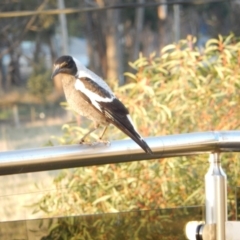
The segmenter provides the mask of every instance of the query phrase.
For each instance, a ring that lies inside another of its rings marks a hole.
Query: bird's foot
[[[87,142],[83,139],[82,138],[79,142],[80,145],[87,145],[91,146],[92,144],[92,142]]]
[[[102,143],[103,144],[107,146],[110,146],[111,142],[110,141],[106,141],[101,139],[98,139],[98,141],[92,142],[86,142],[85,140],[81,139],[79,142],[80,145],[84,145],[95,146]]]
[[[110,144],[110,142],[108,141],[100,140],[99,138],[99,140],[91,143],[91,146],[96,146],[100,144],[105,144],[103,145],[109,146]]]
[[[102,143],[107,146],[110,146],[111,144],[111,142],[110,141],[106,141],[99,138],[98,143]]]

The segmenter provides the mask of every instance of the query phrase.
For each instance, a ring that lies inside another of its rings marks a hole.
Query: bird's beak
[[[59,72],[60,74],[60,68],[61,67],[58,66],[54,67],[53,74],[52,72],[51,79],[53,79]]]

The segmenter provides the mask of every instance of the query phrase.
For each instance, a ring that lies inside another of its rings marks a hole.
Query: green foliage
[[[96,240],[107,239],[136,240],[154,240],[156,239],[173,240],[185,239],[183,230],[186,222],[192,220],[192,216],[198,217],[201,213],[202,209],[199,207],[190,209],[187,212],[185,208],[175,209],[169,209],[159,210],[161,209],[146,211],[134,211],[118,213],[88,215],[59,218],[57,222],[49,229],[49,235],[41,240],[70,240],[77,239],[79,240],[92,239]]]
[[[124,74],[130,79],[130,83],[115,90],[116,95],[126,104],[130,111],[131,115],[139,130],[145,136],[155,136],[198,131],[221,130],[233,130],[239,128],[240,74],[240,42],[234,35],[209,40],[204,49],[200,49],[195,46],[196,39],[191,37],[176,44],[170,44],[162,49],[161,56],[157,58],[154,53],[148,57],[140,56],[138,60],[129,64],[136,72]],[[51,192],[36,204],[36,208],[45,211],[49,216],[111,212],[171,207],[204,204],[204,192],[203,179],[208,167],[206,155],[192,157],[181,157],[170,159],[159,159],[155,160],[75,169],[71,171],[66,171],[63,176],[55,179],[56,192]],[[230,153],[223,155],[223,166],[228,175],[228,183],[232,186],[240,186],[239,167],[239,155]],[[65,138],[74,137],[70,132],[77,127],[68,125]],[[228,200],[234,215],[233,202],[234,196],[230,193]],[[115,130],[121,136],[118,130],[114,128],[111,132],[111,136],[115,135]],[[132,101],[126,101],[126,96]]]
[[[41,63],[34,65],[33,69],[33,73],[30,76],[27,83],[27,87],[30,93],[35,96],[39,98],[44,102],[46,101],[46,98],[47,96],[52,90],[53,85],[51,80],[51,71],[46,69],[46,68],[43,62],[39,62]]]
[[[170,134],[197,131],[236,129],[239,125],[239,88],[240,84],[239,63],[240,54],[239,49],[240,44],[234,36],[231,35],[224,40],[220,35],[219,39],[213,39],[208,41],[204,50],[199,49],[194,47],[195,39],[182,40],[177,44],[169,45],[163,48],[161,57],[158,58],[153,55],[148,58],[142,56],[135,62],[130,64],[137,72],[135,76],[131,78],[135,81],[120,89],[121,96],[130,96],[131,100],[129,105],[130,111],[135,113],[134,117],[139,127],[149,135]],[[152,125],[160,127],[151,128]],[[136,105],[140,107],[135,108]]]

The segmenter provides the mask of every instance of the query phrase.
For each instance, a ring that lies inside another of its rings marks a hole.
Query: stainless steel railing
[[[167,136],[146,138],[146,140],[154,153],[152,156],[145,153],[131,140],[114,141],[108,146],[101,144],[93,146],[79,145],[48,147],[4,152],[0,152],[0,175],[14,174],[58,169],[67,168],[78,167],[134,161],[139,160],[172,157],[199,154],[209,152],[222,152],[231,151],[240,152],[240,131],[211,131],[213,132],[193,133],[183,134]]]
[[[149,155],[145,153],[132,140],[114,141],[108,146],[101,144],[91,146],[83,145],[61,146],[3,152],[0,152],[0,175],[14,174],[57,169],[98,165],[142,160],[200,154],[208,152],[210,156],[209,160],[210,166],[205,178],[206,220],[205,224],[196,228],[202,232],[196,237],[195,233],[192,239],[213,239],[222,240],[227,239],[226,228],[232,222],[227,222],[226,185],[226,176],[221,167],[221,163],[219,155],[222,152],[240,152],[240,131],[213,131],[211,132],[193,133],[158,137],[146,138],[147,142],[154,152],[154,155]],[[240,226],[235,222],[237,232]],[[213,237],[209,238],[210,234]]]

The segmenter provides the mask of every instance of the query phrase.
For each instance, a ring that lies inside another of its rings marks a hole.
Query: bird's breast
[[[106,123],[106,120],[103,114],[102,114],[92,106],[92,104],[87,102],[82,96],[82,95],[78,89],[77,91],[74,85],[75,85],[75,79],[76,78],[67,76],[63,78],[62,79],[62,84],[66,99],[71,109],[75,111],[77,113],[97,123]]]

